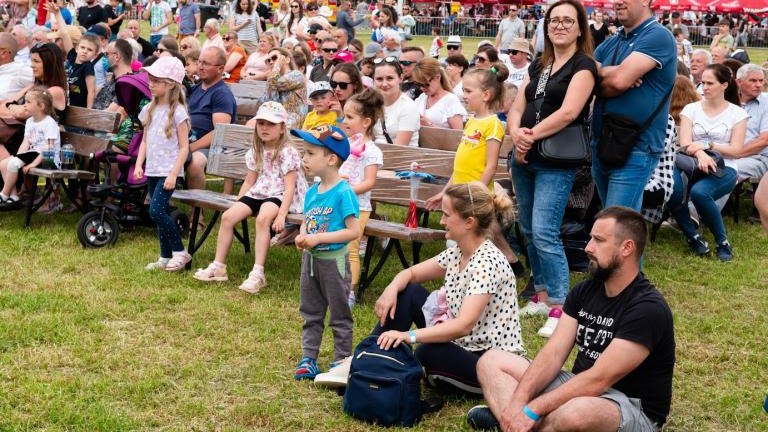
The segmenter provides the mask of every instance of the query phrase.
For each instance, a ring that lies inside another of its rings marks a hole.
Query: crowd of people
[[[388,0],[372,5],[342,0],[333,26],[330,7],[311,1],[282,1],[275,11],[253,0],[236,0],[223,23],[215,18],[202,21],[199,5],[185,0],[173,5],[161,0],[142,5],[141,18],[149,24],[148,40],[142,35],[140,20],[128,20],[124,2],[88,0],[73,15],[61,0],[42,0],[32,27],[24,11],[14,11],[0,37],[0,207],[23,199],[23,174],[49,160],[59,167],[60,133],[55,121],[69,105],[118,112],[123,125],[115,140],[127,140],[143,130],[134,178],[148,177],[151,218],[156,222],[160,253],[145,270],[181,271],[191,259],[169,214],[169,201],[182,176],[190,189],[206,189],[205,171],[215,125],[235,122],[238,105],[228,83],[263,81],[266,90],[257,113],[246,125],[254,128],[253,146],[244,157],[247,170],[235,204],[222,215],[213,262],[192,275],[203,282],[228,281],[226,261],[237,223],[256,217],[255,264],[239,288],[253,294],[267,286],[266,261],[269,248],[289,231],[288,212],[306,215],[293,243],[302,250],[301,277],[302,356],[293,377],[332,386],[345,385],[352,351],[352,312],[360,271],[360,251],[364,228],[374,209],[370,197],[384,159],[379,145],[418,146],[421,127],[463,130],[450,177],[441,192],[425,201],[424,208],[439,211],[449,244],[441,254],[397,274],[373,307],[379,321],[372,331],[383,348],[419,342],[415,354],[425,368],[429,384],[485,397],[488,403],[468,412],[468,423],[478,429],[529,430],[551,426],[564,430],[659,430],[669,414],[675,353],[672,313],[661,295],[640,271],[649,222],[660,223],[669,214],[694,255],[709,256],[711,247],[699,224],[711,230],[716,259],[725,262],[737,259],[738,245],[731,245],[720,213],[729,195],[740,181],[759,182],[754,200],[768,232],[768,101],[765,66],[749,63],[749,54],[730,38],[731,22],[724,20],[709,49],[692,47],[688,29],[674,13],[665,27],[644,0],[618,1],[609,24],[602,10],[588,13],[580,1],[560,0],[544,9],[530,41],[517,7],[509,7],[493,40],[484,40],[470,53],[460,35],[441,36],[439,27],[433,27],[428,51],[413,43],[411,5]],[[595,201],[603,208],[598,214],[581,213],[593,228],[586,249],[591,277],[572,288],[560,232],[566,211]],[[115,95],[115,81],[127,75],[145,76],[153,97],[143,99],[137,118],[128,114]],[[516,279],[525,269],[503,234],[513,220],[520,226],[534,296],[518,309]],[[526,358],[521,334],[522,316],[547,316],[537,334],[550,339],[534,360]],[[515,144],[508,157],[512,187],[508,194],[493,181],[505,134]],[[327,312],[334,337],[333,363],[325,374],[317,363]],[[572,373],[560,370],[574,345],[578,350]],[[442,278],[445,286],[431,294],[420,284]],[[425,317],[421,307],[429,301],[437,302],[440,313]],[[60,198],[54,193],[44,211],[61,210]],[[372,27],[370,38],[356,31],[364,23]],[[303,154],[291,145],[290,137],[303,141]],[[587,154],[573,160],[574,149]]]

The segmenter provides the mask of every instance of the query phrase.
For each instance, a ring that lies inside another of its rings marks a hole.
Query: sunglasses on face
[[[307,11],[311,12],[313,11],[317,11],[317,8],[315,8],[309,7],[311,8],[307,8]]]
[[[291,8],[294,9],[298,9],[299,7],[299,5],[291,5]]]
[[[412,65],[416,63],[415,61],[401,60],[399,62],[402,66],[407,67]]]
[[[223,36],[222,39],[224,41],[229,41],[233,39],[232,37],[228,36]]]
[[[447,50],[459,50],[460,48],[460,46],[456,45],[449,45],[448,47],[447,45]]]
[[[516,55],[524,51],[512,50],[510,50],[509,53],[511,55]]]
[[[322,52],[323,51],[326,53],[334,53],[338,51],[338,49],[336,48],[322,48]]]
[[[279,57],[278,55],[272,55],[272,56],[266,59],[265,62],[266,63],[271,64],[269,63],[273,63],[277,61]]]
[[[347,90],[348,86],[352,83],[350,82],[343,82],[330,80],[329,83],[330,87],[334,89],[339,88],[342,90]]]
[[[164,48],[161,48],[159,47],[155,49],[154,52],[158,52],[162,53],[168,51]]]
[[[488,60],[487,58],[478,56],[477,59],[477,63],[483,63],[488,62]]]

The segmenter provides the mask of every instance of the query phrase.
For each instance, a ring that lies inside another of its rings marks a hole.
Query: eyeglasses
[[[338,49],[336,48],[322,48],[322,52],[323,51],[326,53],[334,53],[338,51]]]
[[[350,82],[346,82],[336,81],[330,80],[329,83],[330,87],[334,89],[339,88],[342,90],[347,90],[348,86],[352,83]]]
[[[555,29],[559,26],[562,26],[563,29],[568,30],[572,28],[577,21],[572,18],[566,17],[564,18],[550,18],[548,21],[548,26],[553,29]]]
[[[490,61],[487,58],[479,56],[477,56],[477,63],[484,63]]]
[[[461,47],[458,45],[448,45],[447,48],[447,50],[459,50]]]
[[[197,61],[198,67],[220,67],[224,65],[218,64],[214,64],[210,63],[200,60]]]
[[[416,63],[415,61],[401,60],[399,62],[402,66],[407,67],[412,65]]]

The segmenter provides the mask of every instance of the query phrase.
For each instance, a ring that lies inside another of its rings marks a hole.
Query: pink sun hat
[[[175,57],[168,56],[158,58],[151,66],[141,68],[150,75],[157,78],[163,78],[170,79],[180,84],[182,83],[185,75],[185,70],[180,60]]]

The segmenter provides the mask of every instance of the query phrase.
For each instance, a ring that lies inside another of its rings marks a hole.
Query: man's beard
[[[597,260],[593,257],[589,257],[590,261],[589,262],[588,269],[593,278],[604,282],[611,278],[620,265],[619,260],[617,255],[613,255],[610,261],[606,266],[602,266],[598,264]]]

